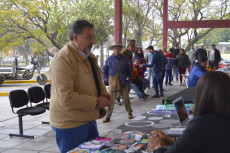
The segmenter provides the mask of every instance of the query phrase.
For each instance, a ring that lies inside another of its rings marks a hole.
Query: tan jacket
[[[62,129],[68,128],[72,128],[83,125],[95,119],[100,118],[99,109],[96,109],[97,99],[97,92],[95,83],[91,67],[89,61],[83,56],[79,53],[78,49],[74,46],[72,42],[70,42],[62,48],[55,56],[51,64],[50,69],[51,92],[50,115],[50,124],[54,127]],[[100,68],[99,68],[95,57],[92,53],[90,54],[96,66],[96,70],[100,83],[101,91],[101,95],[105,95],[108,94],[105,87],[102,77],[102,73]]]

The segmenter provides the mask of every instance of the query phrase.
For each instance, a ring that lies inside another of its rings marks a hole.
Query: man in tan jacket
[[[94,43],[94,26],[86,20],[77,20],[72,26],[70,30],[70,42],[63,47],[55,56],[50,67],[51,94],[50,113],[50,123],[56,133],[56,141],[61,153],[65,153],[73,149],[82,143],[93,139],[99,136],[95,119],[102,118],[105,114],[105,107],[111,106],[113,99],[107,92],[103,82],[101,70],[97,63],[96,57],[91,53],[91,49]]]

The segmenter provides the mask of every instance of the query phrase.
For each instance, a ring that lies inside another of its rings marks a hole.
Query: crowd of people
[[[218,64],[221,58],[220,53],[213,43],[211,51],[207,53],[202,44],[199,49],[195,51],[193,45],[187,56],[184,49],[175,44],[172,48],[168,49],[164,47],[160,50],[156,50],[151,45],[146,48],[146,54],[140,46],[135,50],[135,45],[132,41],[128,42],[126,48],[119,42],[114,42],[108,49],[113,51],[113,54],[107,58],[101,71],[98,65],[97,59],[93,53],[91,53],[91,49],[95,42],[94,25],[85,20],[77,20],[72,26],[70,30],[70,42],[65,45],[55,56],[50,67],[51,96],[50,111],[50,124],[56,133],[56,141],[61,153],[64,153],[76,147],[82,143],[99,137],[96,121],[94,120],[105,117],[103,123],[110,122],[116,97],[120,95],[123,99],[129,120],[133,118],[131,105],[129,95],[131,88],[135,92],[140,100],[145,100],[149,95],[145,92],[146,88],[150,88],[150,81],[156,93],[151,98],[164,97],[163,81],[165,75],[165,86],[173,86],[172,82],[174,77],[177,81],[180,77],[180,85],[183,86],[182,77],[186,70],[191,71],[190,77],[188,82],[189,86],[196,86],[198,81],[194,115],[198,117],[191,123],[191,127],[184,135],[179,142],[175,142],[172,138],[167,137],[162,132],[154,131],[149,143],[149,147],[151,151],[165,152],[165,145],[174,145],[172,148],[173,152],[183,152],[188,143],[192,141],[188,135],[202,129],[208,135],[213,133],[215,128],[219,129],[223,132],[227,130],[215,127],[211,129],[200,128],[197,123],[205,123],[207,118],[214,122],[219,117],[223,117],[223,119],[229,120],[229,109],[228,99],[225,98],[229,91],[229,77],[220,72],[218,73],[212,72],[208,74],[206,69],[208,62],[212,69],[218,69]],[[227,145],[228,136],[224,144],[219,144],[222,148]],[[200,139],[199,135],[195,135],[200,141],[204,142],[209,139]],[[229,124],[219,120],[220,124],[225,124],[228,128]],[[222,87],[226,88],[223,92],[219,92]],[[109,93],[106,89],[106,85],[109,86]],[[197,142],[195,148],[201,144]],[[220,136],[217,132],[215,136]],[[213,120],[209,117],[213,117]]]

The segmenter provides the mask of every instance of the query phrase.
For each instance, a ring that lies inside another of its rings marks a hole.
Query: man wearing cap
[[[132,114],[132,110],[129,97],[130,85],[131,87],[130,83],[132,78],[133,73],[132,72],[132,68],[128,59],[124,56],[121,53],[122,44],[118,42],[114,42],[114,44],[108,47],[109,50],[113,50],[113,55],[112,55],[109,57],[107,59],[104,66],[103,67],[103,77],[105,84],[108,84],[109,80],[110,77],[111,79],[111,76],[116,76],[117,72],[118,73],[118,77],[120,84],[120,89],[112,92],[110,88],[110,92],[114,100],[116,97],[118,92],[120,92],[120,93],[123,98],[125,105],[126,110],[128,113],[128,118],[131,119],[133,118]],[[106,118],[102,121],[105,123],[110,121],[112,114],[114,106],[114,101],[112,105],[108,107],[106,115]]]
[[[51,64],[49,74],[50,74],[51,90],[50,115],[50,123],[56,134],[56,141],[61,153],[65,153],[75,148],[79,145],[90,140],[97,138],[99,135],[96,122],[95,120],[104,117],[105,113],[105,108],[111,105],[113,101],[112,97],[107,92],[102,77],[101,71],[97,63],[96,57],[91,53],[91,49],[94,43],[94,25],[85,20],[77,20],[72,26],[70,30],[70,42],[68,43],[61,49],[56,54]]]
[[[213,70],[215,66],[215,70],[219,69],[218,68],[219,63],[221,60],[221,58],[220,51],[217,49],[215,44],[212,44],[211,49],[212,50],[208,52],[209,64]]]
[[[195,56],[195,58],[197,61],[202,58],[207,58],[207,52],[204,48],[204,45],[202,44],[200,44],[200,48],[196,51]]]

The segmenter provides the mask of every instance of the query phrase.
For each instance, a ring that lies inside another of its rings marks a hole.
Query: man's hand
[[[175,143],[175,139],[166,135],[166,134],[159,130],[156,130],[151,133],[153,134],[151,135],[156,136],[160,138],[164,141],[167,146],[173,145]]]
[[[112,96],[109,94],[103,96],[106,97],[109,102],[110,104],[111,102],[110,106],[112,104],[114,100]]]
[[[102,108],[110,106],[112,104],[112,100],[108,100],[108,98],[104,96],[101,96],[97,98],[97,102],[98,102],[97,108]]]
[[[149,140],[148,144],[148,148],[150,152],[152,152],[156,149],[154,148],[161,147],[165,147],[165,143],[160,137],[153,135],[152,135]]]

